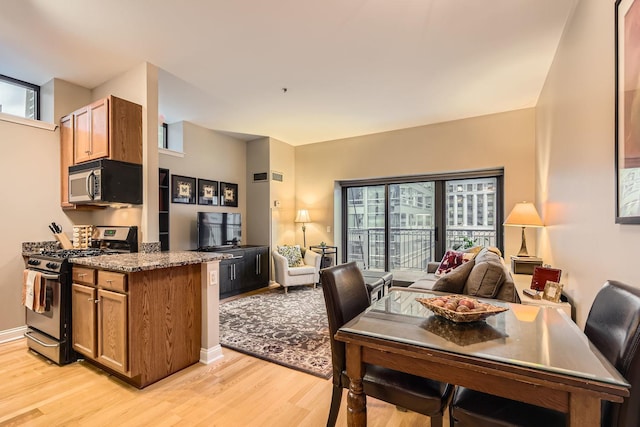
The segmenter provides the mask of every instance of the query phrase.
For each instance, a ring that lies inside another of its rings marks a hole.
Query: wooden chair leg
[[[436,417],[430,417],[430,423],[431,427],[443,427],[443,416],[440,416]]]
[[[334,427],[336,423],[341,403],[343,388],[334,384],[333,387],[331,403],[330,407],[330,411],[327,423],[327,427]]]

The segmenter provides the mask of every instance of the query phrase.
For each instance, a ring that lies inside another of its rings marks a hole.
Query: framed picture
[[[196,179],[194,178],[176,175],[171,175],[172,187],[172,203],[195,204],[196,202]]]
[[[554,302],[559,302],[563,286],[563,285],[557,282],[547,281],[545,285],[542,297],[543,299]]]
[[[546,267],[536,266],[533,272],[531,284],[530,288],[539,291],[544,291],[545,286],[547,281],[558,282],[560,281],[561,273],[561,269],[555,269]]]
[[[209,180],[202,179],[198,179],[198,204],[203,205],[218,205],[218,182]]]
[[[221,206],[238,207],[238,185],[232,183],[220,182],[220,201]]]
[[[640,224],[640,0],[617,0],[615,15],[615,65],[616,73],[615,120],[616,124],[615,135],[616,198],[616,223]]]

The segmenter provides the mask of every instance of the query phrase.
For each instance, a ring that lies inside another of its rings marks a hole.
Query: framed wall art
[[[615,134],[616,201],[616,223],[640,224],[640,0],[617,0],[615,15],[615,67],[616,71],[615,116],[616,125]]]
[[[232,183],[220,182],[220,194],[221,206],[238,207],[238,185]]]
[[[209,180],[202,179],[198,179],[198,205],[218,205],[218,182]]]
[[[196,179],[194,178],[177,175],[171,175],[172,189],[172,203],[195,204],[196,202]]]

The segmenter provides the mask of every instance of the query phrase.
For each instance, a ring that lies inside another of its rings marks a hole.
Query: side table
[[[322,258],[320,268],[326,268],[334,265],[334,259],[337,266],[338,262],[337,251],[337,246],[332,246],[324,245],[326,246],[315,245],[308,248],[314,251],[321,254]]]
[[[532,276],[525,274],[512,274],[517,292],[522,304],[526,305],[549,306],[561,309],[571,318],[573,319],[572,311],[572,307],[570,303],[561,301],[557,303],[543,299],[535,299],[523,293],[523,289],[530,289]]]

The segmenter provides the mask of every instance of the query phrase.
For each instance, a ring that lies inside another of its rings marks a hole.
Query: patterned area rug
[[[291,288],[286,295],[282,287],[220,304],[220,327],[221,345],[259,358],[324,378],[331,378],[332,368],[330,342],[327,318],[322,289],[304,286]]]

